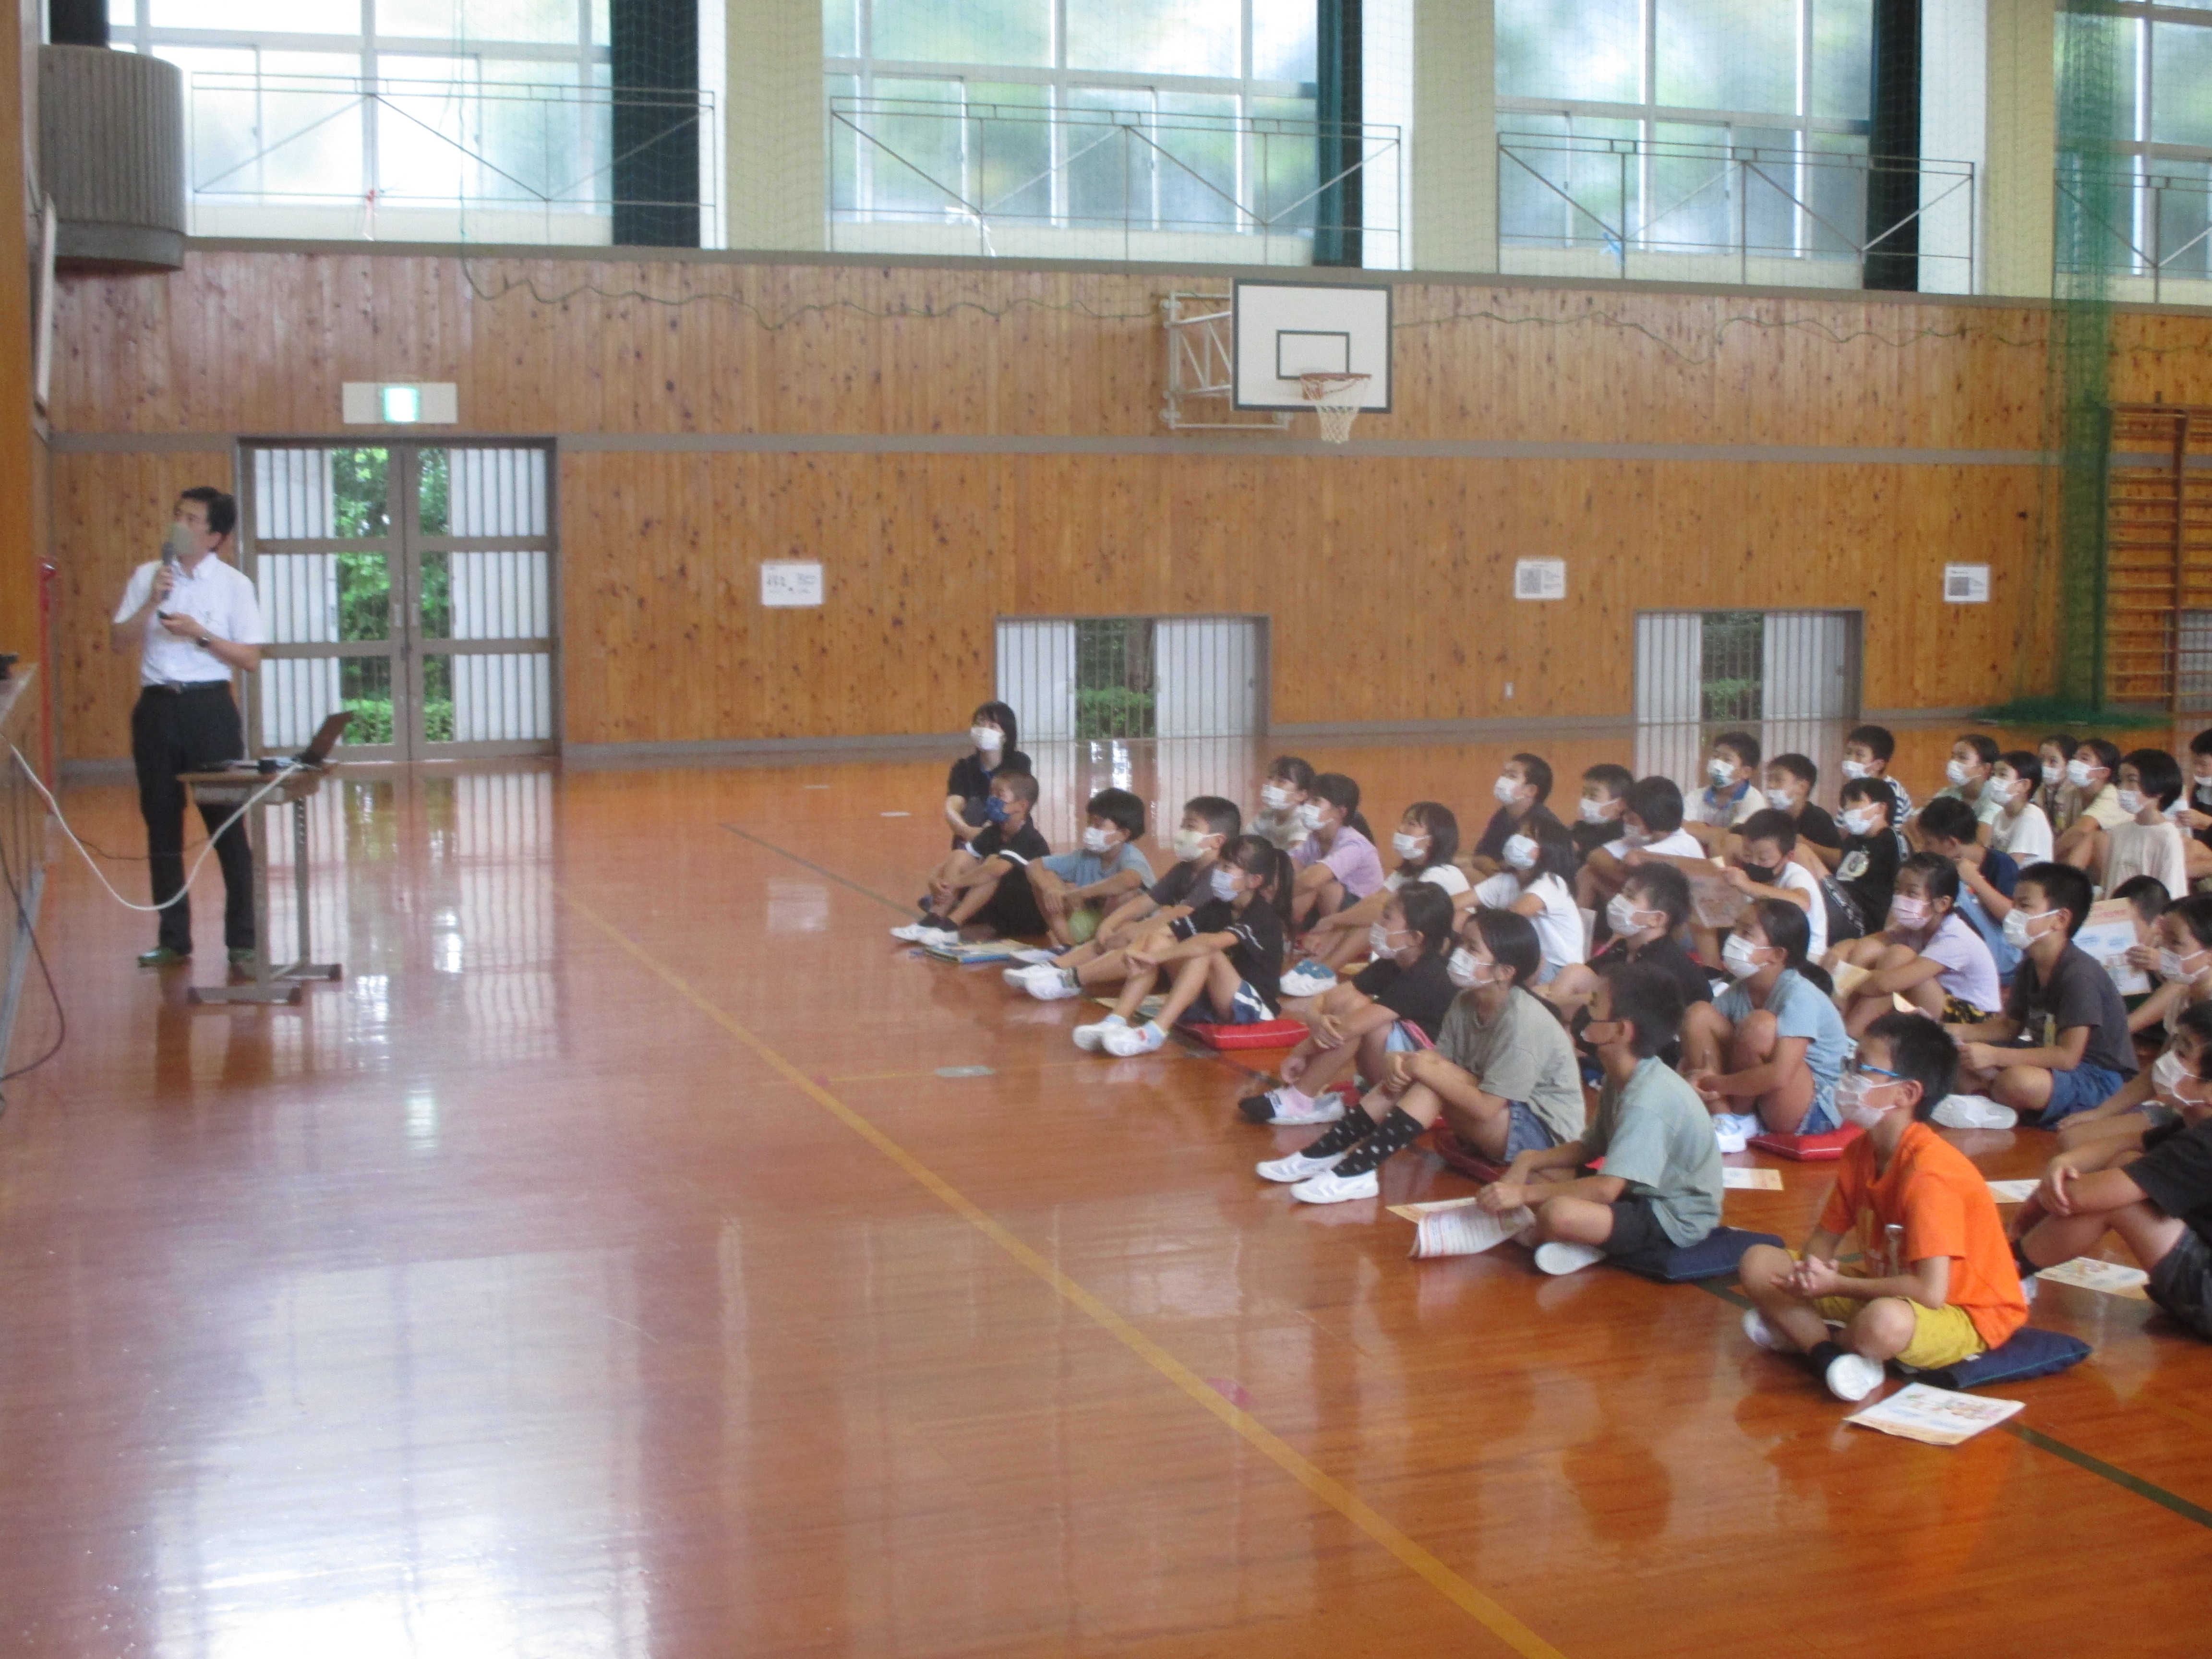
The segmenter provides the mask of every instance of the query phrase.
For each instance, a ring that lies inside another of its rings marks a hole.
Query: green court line
[[[2212,1511],[2043,1432],[2014,1419],[2000,1424],[1996,1427],[2033,1447],[2054,1455],[2202,1527],[2212,1528]],[[1736,1287],[1701,1280],[1697,1287],[1720,1299],[1745,1310],[1753,1304]]]

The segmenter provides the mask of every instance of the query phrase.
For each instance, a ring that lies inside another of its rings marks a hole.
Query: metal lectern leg
[[[246,984],[191,988],[189,999],[195,1004],[296,1004],[301,997],[300,987],[273,974],[269,927],[265,836],[253,836],[251,860],[252,906],[256,936],[254,977]]]
[[[334,963],[315,963],[311,961],[310,927],[308,887],[308,833],[307,798],[301,795],[292,799],[293,848],[296,921],[296,956],[292,964],[280,971],[277,976],[283,981],[321,980],[334,981],[342,978],[342,965]]]

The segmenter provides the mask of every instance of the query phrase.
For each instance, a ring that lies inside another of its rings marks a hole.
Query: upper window
[[[1341,177],[1395,149],[1396,130],[1371,126],[1349,135],[1346,151],[1327,179],[1316,120],[1314,0],[827,0],[823,36],[832,146],[832,246],[843,248],[1299,262],[1310,257],[1315,227],[1347,202]],[[1370,241],[1370,263],[1394,262],[1396,204],[1369,191],[1358,210]]]
[[[2200,284],[2212,278],[2212,9],[2201,20],[2177,16],[2177,8],[2212,5],[2212,0],[2169,0],[2156,8],[2134,3],[2101,4],[2094,19],[2076,15],[2064,21],[2067,30],[2096,29],[2094,41],[2110,54],[2115,96],[2111,114],[2112,167],[2086,179],[2063,167],[2059,188],[2078,200],[2093,260],[2112,272],[2149,279],[2152,298],[2172,298],[2162,288],[2170,280]],[[2069,36],[2059,39],[2062,71]],[[2203,289],[2191,286],[2185,297],[2199,298]]]
[[[173,60],[185,75],[191,227],[196,234],[602,243],[610,240],[613,190],[608,0],[110,0],[112,45]]]
[[[1866,137],[1870,79],[1871,0],[1498,0],[1496,72],[1502,245],[1510,270],[1515,249],[1565,251],[1610,261],[1620,274],[1636,255],[1800,260],[1857,258],[1864,227]]]

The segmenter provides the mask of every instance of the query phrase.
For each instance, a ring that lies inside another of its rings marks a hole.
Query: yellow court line
[[[1344,1516],[1405,1565],[1527,1659],[1565,1659],[1558,1650],[1246,1412],[1235,1406],[1176,1358],[822,1085],[577,897],[562,888],[562,899],[612,941],[1047,1285],[1061,1299],[1099,1326],[1319,1499]]]

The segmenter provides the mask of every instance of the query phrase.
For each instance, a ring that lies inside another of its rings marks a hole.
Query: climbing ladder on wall
[[[2106,683],[2111,702],[2156,704],[2176,713],[2212,708],[2212,407],[2160,404],[2125,404],[2114,406],[2107,505]]]

